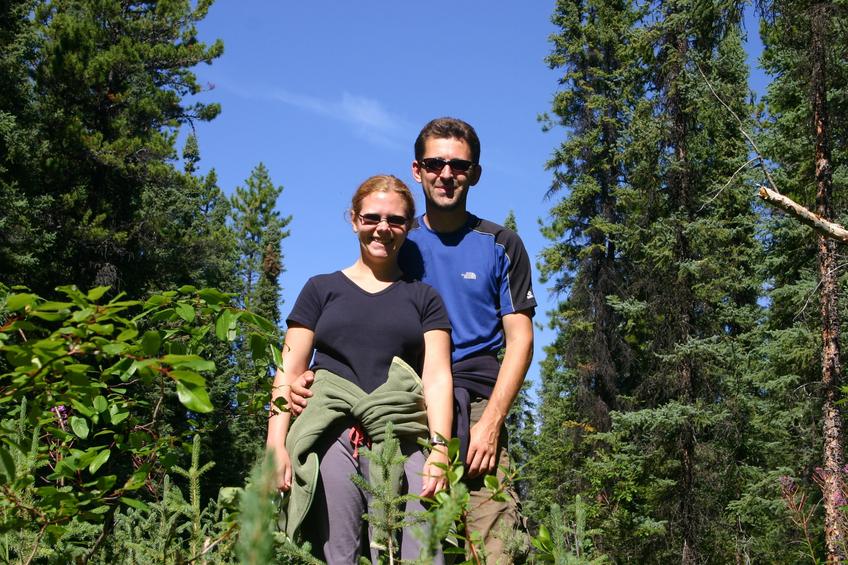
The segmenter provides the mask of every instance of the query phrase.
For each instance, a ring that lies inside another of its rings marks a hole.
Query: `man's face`
[[[471,161],[472,157],[470,146],[463,140],[452,138],[429,138],[425,141],[422,159],[413,162],[412,167],[413,178],[423,186],[428,211],[434,211],[441,210],[446,211],[465,210],[467,197],[469,188],[477,183],[480,177],[481,169],[479,165],[475,164],[466,171],[461,171],[446,164],[438,171],[433,168],[427,168],[422,164],[426,159],[438,158],[448,162],[454,159],[465,161]]]

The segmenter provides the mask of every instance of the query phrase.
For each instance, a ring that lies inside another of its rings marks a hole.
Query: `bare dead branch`
[[[848,243],[848,231],[840,225],[829,221],[795,202],[790,198],[781,194],[771,174],[759,149],[751,136],[745,131],[743,122],[728,104],[717,93],[699,65],[696,64],[698,70],[712,94],[720,103],[736,120],[739,125],[739,130],[748,142],[770,187],[760,186],[758,193],[761,198],[768,203],[786,212],[804,224],[809,226],[823,236],[837,241],[844,244]]]
[[[761,152],[751,136],[745,129],[743,121],[739,117],[733,110],[717,93],[701,68],[699,64],[696,63],[699,72],[713,95],[736,120],[740,131],[747,141],[756,155],[760,168],[764,174],[770,186],[775,192],[779,192],[776,184],[769,171]]]
[[[848,231],[840,225],[825,219],[795,202],[790,198],[764,186],[760,186],[759,191],[759,197],[770,204],[783,210],[798,220],[802,223],[811,227],[823,236],[836,240],[842,243],[848,243]]]

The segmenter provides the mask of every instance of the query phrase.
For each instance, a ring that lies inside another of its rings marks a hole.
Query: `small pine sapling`
[[[400,495],[399,491],[404,462],[406,458],[401,452],[399,440],[394,436],[391,421],[386,426],[385,440],[369,449],[364,447],[359,451],[369,462],[369,480],[365,481],[361,476],[356,475],[352,476],[353,482],[364,491],[371,495],[371,505],[365,517],[371,527],[371,546],[379,551],[379,562],[392,565],[398,562],[398,551],[397,534],[414,519],[403,511],[404,504],[414,496]]]

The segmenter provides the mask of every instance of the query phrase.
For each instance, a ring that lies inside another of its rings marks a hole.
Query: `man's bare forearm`
[[[504,316],[503,320],[505,340],[506,344],[504,357],[500,368],[495,386],[481,420],[499,429],[504,422],[516,397],[522,386],[531,362],[533,353],[533,331],[532,318],[525,313],[520,312]]]

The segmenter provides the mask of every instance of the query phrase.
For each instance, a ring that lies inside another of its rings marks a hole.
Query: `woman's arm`
[[[287,406],[290,402],[289,392],[292,382],[307,369],[313,350],[314,332],[302,326],[293,325],[287,330],[282,352],[282,367],[278,367],[273,385],[266,448],[273,448],[276,458],[278,488],[285,491],[289,490],[291,483],[291,466],[288,454],[285,448],[285,442],[292,413],[288,411],[282,411],[274,405],[274,401],[282,397]]]
[[[453,391],[451,367],[450,334],[447,330],[438,329],[424,332],[425,347],[422,380],[427,412],[428,422],[431,437],[438,435],[450,440],[453,414]],[[421,496],[430,497],[437,491],[445,488],[444,471],[433,465],[435,463],[448,464],[447,448],[443,446],[433,446],[424,468],[423,485]]]

